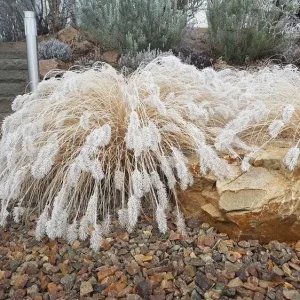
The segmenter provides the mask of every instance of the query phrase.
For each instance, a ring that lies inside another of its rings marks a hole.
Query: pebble
[[[200,273],[197,273],[195,281],[196,284],[201,290],[205,292],[211,288],[213,284],[213,281],[207,278],[204,274]]]
[[[237,278],[232,279],[228,284],[227,286],[230,288],[235,288],[239,287],[243,285],[243,283],[240,278],[237,277]]]
[[[80,295],[81,297],[89,294],[92,292],[93,292],[93,288],[90,282],[84,281],[83,281],[80,286]]]
[[[75,273],[71,273],[73,274],[66,275],[63,277],[62,277],[60,281],[62,285],[63,285],[66,290],[67,291],[71,290],[73,286],[76,279],[76,275]]]
[[[17,225],[4,229],[0,227],[0,300],[5,299],[51,300],[58,299],[99,299],[158,300],[162,299],[171,300],[217,300],[244,299],[264,300],[275,299],[300,300],[300,250],[276,241],[263,246],[257,241],[233,241],[226,235],[217,233],[215,229],[207,224],[200,224],[199,218],[191,218],[187,220],[187,236],[182,236],[176,232],[176,227],[169,218],[170,230],[163,236],[150,221],[144,221],[143,216],[141,221],[134,232],[129,234],[125,231],[118,231],[116,223],[112,227],[111,234],[104,237],[101,252],[93,253],[88,242],[75,242],[71,247],[63,240],[36,242],[34,238],[28,235],[25,230]],[[3,238],[9,234],[9,238]]]
[[[39,292],[39,288],[37,284],[33,284],[33,285],[27,288],[27,290],[26,290],[28,295],[33,294],[35,294]]]
[[[52,293],[56,293],[58,291],[58,287],[55,283],[51,282],[49,284],[48,282],[47,288],[48,292]]]
[[[14,285],[15,289],[23,289],[28,281],[29,279],[29,278],[28,274],[23,274],[25,275],[21,275],[17,277],[15,282]]]
[[[245,248],[249,248],[250,247],[250,243],[247,241],[239,241],[238,244],[240,247]]]
[[[225,287],[222,291],[222,295],[232,298],[234,298],[236,295],[236,289],[232,287]]]

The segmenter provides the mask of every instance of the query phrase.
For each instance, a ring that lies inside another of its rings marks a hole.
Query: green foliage
[[[127,68],[129,72],[131,72],[137,69],[141,64],[141,63],[146,64],[150,63],[153,60],[159,56],[164,56],[173,55],[173,53],[171,50],[166,52],[160,51],[159,49],[155,49],[151,50],[148,48],[147,50],[143,50],[139,52],[135,53],[129,52],[125,54],[122,54],[118,63],[119,67],[121,68],[125,67]]]
[[[150,46],[151,49],[169,50],[180,42],[181,36],[187,22],[187,11],[178,9],[176,0],[85,0],[81,0],[81,14],[80,18],[82,27],[92,34],[99,43],[106,48],[112,48],[119,49],[123,52],[137,52],[146,49]]]
[[[269,0],[208,0],[207,16],[209,29],[209,39],[218,54],[223,56],[223,59],[228,62],[242,64],[247,60],[251,61],[257,59],[270,56],[278,53],[282,53],[286,44],[284,32],[291,14],[295,12],[294,1],[290,0],[285,1],[285,5],[276,6],[274,2]]]
[[[195,17],[195,15],[200,9],[204,7],[204,0],[177,0],[177,5],[178,9],[187,11],[188,17],[190,19],[194,17]]]

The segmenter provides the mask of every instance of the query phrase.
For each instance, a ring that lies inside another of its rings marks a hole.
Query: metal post
[[[26,41],[27,47],[28,70],[29,71],[30,87],[31,91],[37,90],[36,89],[39,81],[39,66],[38,62],[37,43],[37,27],[36,23],[35,12],[31,11],[25,11],[25,20],[24,18],[25,26]]]

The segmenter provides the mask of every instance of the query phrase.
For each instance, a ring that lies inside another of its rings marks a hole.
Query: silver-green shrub
[[[126,67],[129,71],[133,71],[137,69],[141,64],[141,63],[146,64],[150,63],[153,60],[159,56],[164,56],[173,55],[173,53],[171,50],[164,52],[158,49],[156,49],[150,50],[148,47],[148,50],[143,50],[139,52],[135,53],[127,52],[129,53],[123,54],[122,54],[120,58],[118,63],[120,68]]]
[[[56,58],[58,59],[66,62],[71,60],[72,56],[72,52],[71,47],[67,44],[60,41],[56,39],[52,40],[43,41],[39,44],[38,49],[39,59],[51,59]]]
[[[81,0],[81,13],[80,18],[81,26],[93,35],[93,36],[103,47],[108,48],[120,49],[123,52],[137,52],[146,49],[150,46],[151,49],[160,49],[163,51],[167,51],[179,43],[184,29],[187,22],[187,11],[178,9],[176,0],[85,0]]]
[[[211,66],[211,61],[201,53],[200,53],[195,50],[191,50],[182,48],[166,51],[162,51],[158,49],[152,49],[148,48],[147,50],[143,50],[139,52],[135,53],[129,52],[121,55],[118,64],[119,68],[129,73],[136,70],[140,66],[144,66],[150,63],[150,62],[158,57],[164,57],[172,55],[178,57],[183,63],[193,65],[199,69],[203,69],[204,67]]]
[[[268,0],[209,0],[207,7],[207,16],[209,31],[209,39],[213,47],[219,55],[222,55],[224,60],[233,63],[243,63],[247,60],[253,60],[277,54],[283,53],[285,48],[290,43],[286,39],[285,31],[292,15],[299,9],[299,2],[292,0],[287,0],[276,5],[276,1]]]

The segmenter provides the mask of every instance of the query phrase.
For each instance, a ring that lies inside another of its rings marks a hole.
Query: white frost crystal
[[[294,170],[298,163],[299,153],[300,155],[300,149],[298,147],[294,147],[290,149],[289,150],[287,154],[286,153],[285,162],[286,166],[292,171]]]

